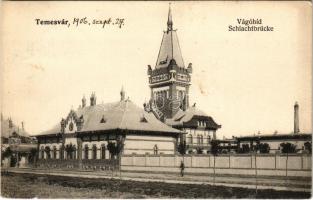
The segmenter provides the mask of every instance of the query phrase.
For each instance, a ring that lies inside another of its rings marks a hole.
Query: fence
[[[249,175],[255,175],[255,171],[257,170],[258,175],[271,176],[296,176],[311,177],[311,154],[233,154],[224,155],[217,155],[219,156],[207,155],[187,155],[183,156],[173,155],[123,155],[121,161],[121,170],[128,171],[162,172],[178,173],[180,170],[180,165],[183,160],[186,173],[205,174],[226,174]]]
[[[36,166],[37,168],[41,168],[48,169],[46,168],[65,169],[73,169],[94,170],[115,170],[119,169],[119,160],[115,159],[110,159],[112,160],[106,159],[91,159],[87,160],[87,159],[80,160],[76,160],[56,159],[41,159],[36,162]]]

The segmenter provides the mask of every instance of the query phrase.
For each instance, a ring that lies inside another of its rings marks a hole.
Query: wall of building
[[[166,136],[145,136],[131,135],[127,135],[124,144],[124,149],[123,153],[126,154],[154,154],[155,152],[155,145],[157,148],[157,154],[174,154],[175,152],[175,138],[170,137]]]
[[[109,159],[110,156],[107,147],[108,142],[106,141],[83,141],[82,144],[82,159],[86,159],[84,151],[85,151],[85,147],[88,146],[89,151],[88,152],[88,158],[91,159],[93,155],[91,154],[93,153],[92,149],[94,145],[95,145],[97,149],[96,158],[97,159],[101,159],[101,148],[104,146],[106,150],[105,151],[105,159]]]
[[[39,159],[41,159],[43,154],[44,159],[47,159],[47,155],[45,151],[41,151],[45,149],[45,147],[49,147],[51,151],[50,153],[52,157],[53,155],[53,150],[55,146],[56,148],[56,159],[60,159],[60,152],[62,151],[60,151],[62,144],[63,143],[47,143],[45,144],[40,144],[39,146],[39,150],[38,155],[39,153]]]
[[[259,176],[287,176],[302,176],[307,177],[311,176],[311,155],[305,154],[295,154],[289,155],[271,154],[262,154],[250,155],[220,155],[215,157],[211,155],[189,155],[182,157],[183,156],[167,155],[147,155],[143,156],[137,155],[124,155],[121,160],[121,169],[128,171],[137,171],[160,172],[173,172],[180,173],[180,165],[183,160],[186,173],[199,173],[210,174],[215,172],[219,174],[254,175],[256,168]]]

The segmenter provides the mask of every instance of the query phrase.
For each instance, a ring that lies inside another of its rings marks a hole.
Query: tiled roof
[[[277,133],[273,134],[262,134],[250,135],[237,137],[238,140],[247,140],[260,139],[264,140],[265,139],[271,140],[280,139],[291,139],[308,138],[312,138],[312,133],[286,133]]]
[[[118,102],[104,104],[100,104],[77,109],[79,110],[74,111],[78,118],[82,117],[84,121],[81,130],[78,132],[100,131],[103,130],[113,130],[117,129],[128,130],[140,131],[155,132],[180,133],[180,131],[176,129],[172,128],[156,119],[154,115],[145,111],[139,107],[129,100],[123,100]],[[40,134],[41,135],[55,134],[60,133],[61,127],[60,122],[51,129]]]
[[[172,31],[168,31],[164,32],[160,48],[156,64],[156,69],[163,68],[167,67],[172,59],[174,59],[179,67],[184,67],[184,64],[180,48],[177,35],[176,30],[170,30]]]
[[[13,134],[14,132],[19,135],[21,136],[28,137],[29,135],[26,131],[21,128],[20,128],[17,126],[12,122],[12,127],[10,127],[10,119],[5,119],[7,120],[2,119],[4,120],[1,120],[1,137],[3,137],[7,138]]]
[[[178,126],[183,125],[183,123],[189,122],[192,118],[196,116],[199,117],[207,117],[208,119],[208,127],[216,128],[220,128],[220,125],[219,125],[214,121],[212,117],[209,116],[204,112],[196,108],[198,107],[195,106],[191,106],[193,107],[189,107],[186,111],[179,110],[176,114],[172,119],[166,119],[166,124],[173,126]]]

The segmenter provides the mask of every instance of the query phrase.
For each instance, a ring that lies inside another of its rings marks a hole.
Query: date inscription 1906
[[[54,26],[65,26],[70,27],[89,26],[99,26],[103,28],[109,26],[114,26],[120,28],[122,28],[124,25],[125,19],[123,18],[114,18],[110,17],[105,19],[88,19],[87,17],[79,18],[74,17],[72,20],[64,19],[53,19],[47,20],[39,19],[35,19],[36,25],[43,26],[47,25]]]

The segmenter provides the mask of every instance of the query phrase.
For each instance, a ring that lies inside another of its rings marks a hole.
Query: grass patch
[[[110,179],[99,179],[57,176],[30,174],[21,174],[7,173],[1,175],[1,195],[10,198],[72,198],[284,198],[294,199],[297,198],[310,198],[311,193],[286,191],[264,190],[258,190],[257,197],[254,189],[249,189],[232,187],[203,185],[183,184],[178,184],[155,182],[146,182],[130,181]]]

